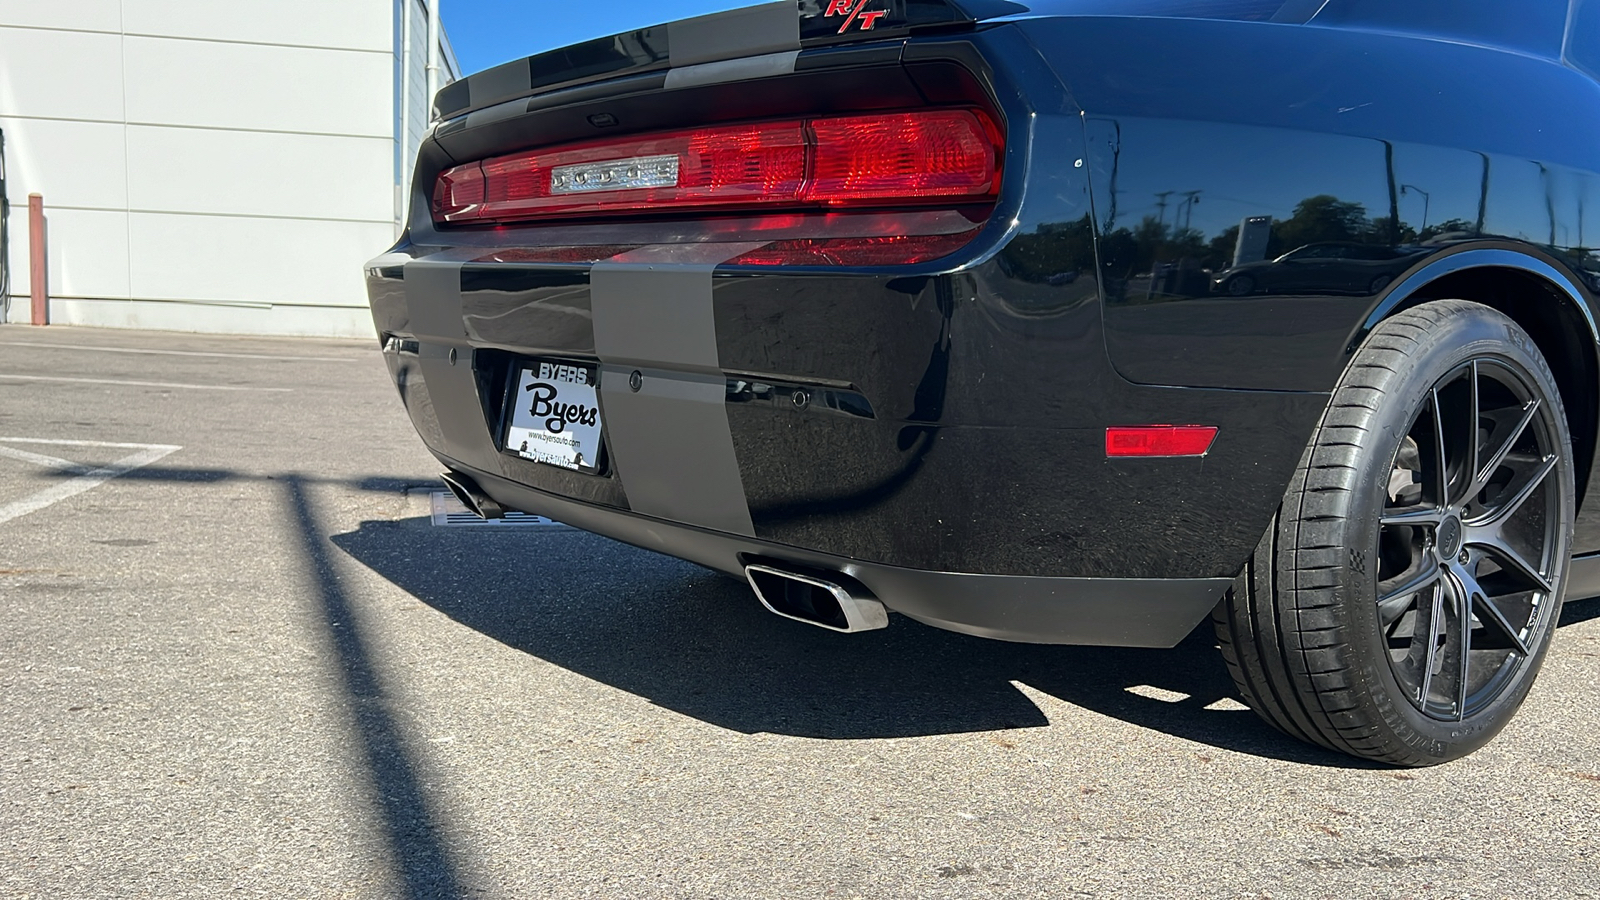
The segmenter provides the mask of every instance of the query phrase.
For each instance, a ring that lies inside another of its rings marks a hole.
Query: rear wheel
[[[1511,718],[1531,687],[1558,620],[1574,511],[1570,439],[1555,379],[1531,340],[1514,321],[1486,307],[1461,301],[1435,301],[1397,315],[1376,328],[1349,365],[1314,435],[1274,521],[1214,618],[1225,659],[1245,701],[1267,721],[1292,736],[1364,758],[1405,765],[1430,765],[1458,758],[1487,743]]]

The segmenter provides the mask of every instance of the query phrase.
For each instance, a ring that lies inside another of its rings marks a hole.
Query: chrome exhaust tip
[[[482,519],[499,519],[505,517],[505,510],[499,503],[486,495],[471,478],[461,474],[447,471],[439,476],[455,497],[472,513]]]
[[[888,624],[888,609],[853,578],[839,575],[839,583],[822,577],[762,564],[750,564],[745,569],[747,578],[762,605],[768,610],[780,616],[838,632],[851,633],[885,628]]]

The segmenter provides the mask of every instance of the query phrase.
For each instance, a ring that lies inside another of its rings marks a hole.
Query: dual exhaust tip
[[[751,564],[746,567],[746,575],[762,606],[777,615],[837,632],[851,633],[885,628],[888,624],[888,610],[858,581],[841,573],[811,573],[764,564]]]
[[[888,609],[859,581],[845,574],[760,563],[746,565],[745,574],[759,601],[768,610],[780,616],[837,632],[852,633],[886,628],[888,624]],[[448,471],[440,476],[445,485],[469,511],[483,519],[496,519],[505,517],[505,508],[490,497],[469,477]]]
[[[496,501],[485,494],[474,481],[466,476],[447,471],[440,476],[448,489],[470,512],[482,519],[499,519],[505,517],[505,509]]]

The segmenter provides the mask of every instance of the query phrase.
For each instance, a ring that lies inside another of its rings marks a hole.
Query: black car
[[[1243,263],[1233,266],[1214,276],[1213,282],[1218,291],[1232,296],[1242,296],[1259,292],[1279,294],[1377,294],[1412,266],[1411,254],[1422,250],[1349,242],[1324,242],[1305,245],[1275,259]]]
[[[1595,318],[1600,191],[1600,0],[786,0],[626,33],[492,68],[442,89],[415,169],[407,233],[366,270],[373,315],[407,412],[461,499],[485,517],[521,509],[747,578],[775,613],[844,632],[884,627],[890,610],[935,626],[1011,641],[1172,647],[1209,616],[1244,701],[1285,733],[1357,756],[1410,766],[1452,760],[1488,742],[1523,701],[1551,641],[1563,598],[1600,591],[1600,502],[1591,501],[1600,377]],[[1328,280],[1217,297],[1209,274],[1310,246],[1407,248],[1378,279],[1359,262],[1330,262]]]

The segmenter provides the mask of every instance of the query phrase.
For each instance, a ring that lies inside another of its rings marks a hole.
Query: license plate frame
[[[596,364],[541,357],[515,359],[507,372],[507,394],[501,438],[501,451],[522,459],[561,469],[589,474],[601,474],[605,464],[603,415],[599,403],[599,370]]]

